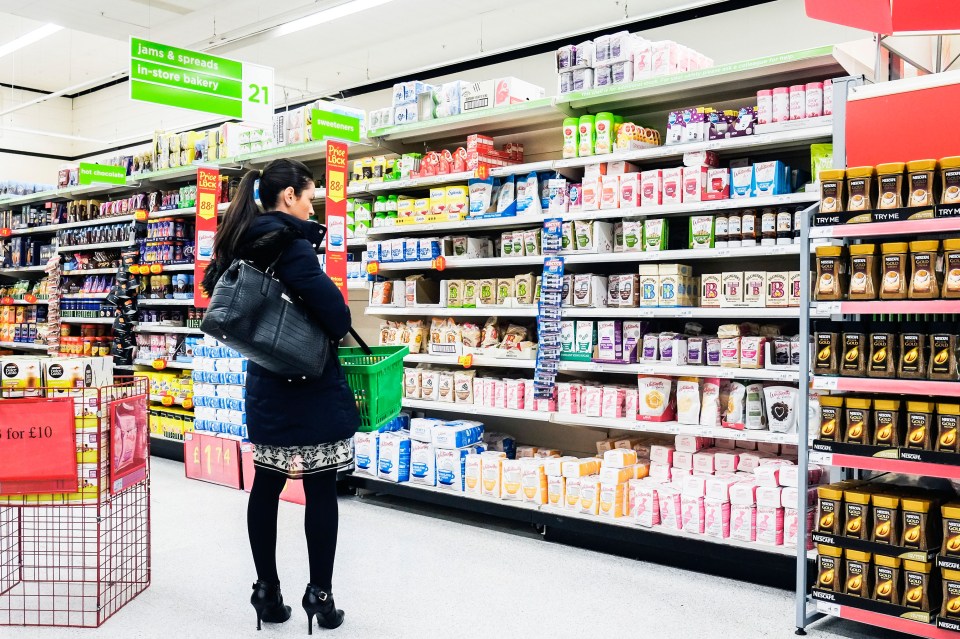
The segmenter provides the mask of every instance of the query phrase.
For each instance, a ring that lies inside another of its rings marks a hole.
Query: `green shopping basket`
[[[375,431],[401,411],[403,392],[403,361],[408,351],[407,346],[380,346],[370,348],[371,354],[367,355],[360,347],[340,347],[338,356],[349,386],[353,392],[361,419],[360,431],[365,432]]]

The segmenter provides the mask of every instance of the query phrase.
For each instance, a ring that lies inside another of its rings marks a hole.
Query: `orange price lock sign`
[[[182,404],[181,404],[183,408],[189,410],[193,408],[194,407],[194,403],[192,397],[188,397],[183,400]]]
[[[379,262],[375,261],[367,263],[367,273],[370,275],[377,275],[379,272]]]
[[[0,237],[10,237],[12,233],[11,229],[7,227],[2,227],[4,228],[0,228]]]
[[[156,370],[163,370],[167,368],[167,364],[166,360],[158,358],[152,361],[152,367]]]
[[[164,264],[153,264],[148,266],[148,273],[155,275],[161,274],[164,270]]]
[[[0,304],[7,305],[11,305],[15,302],[13,298],[9,296],[5,296],[5,297],[0,298]]]
[[[144,209],[139,209],[134,212],[134,216],[135,220],[140,222],[147,221],[149,217],[149,212]]]
[[[25,301],[30,304],[34,304],[37,302],[37,298],[35,295],[31,294],[27,294],[24,298]]]
[[[152,265],[141,265],[139,271],[141,276],[142,275],[149,275],[151,272]]]
[[[471,367],[473,362],[473,354],[468,354],[458,357],[458,364],[462,366],[467,369]]]
[[[479,164],[475,172],[475,177],[479,179],[487,179],[489,176],[489,169],[488,165],[484,164]]]
[[[173,396],[169,395],[164,395],[161,399],[161,405],[168,407],[173,406],[174,402]]]
[[[435,270],[440,271],[444,271],[446,267],[446,261],[444,256],[439,256],[432,260],[432,266]]]

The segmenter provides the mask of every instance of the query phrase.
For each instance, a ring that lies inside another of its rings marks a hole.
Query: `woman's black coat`
[[[336,357],[332,357],[320,378],[293,378],[277,375],[252,362],[248,363],[246,387],[246,411],[249,439],[255,444],[282,446],[302,446],[323,444],[351,437],[358,429],[360,421],[354,398]],[[350,311],[340,291],[320,267],[316,254],[323,238],[323,227],[313,221],[303,221],[281,212],[267,212],[257,217],[242,238],[235,257],[252,261],[263,270],[280,254],[275,273],[290,293],[299,297],[312,316],[332,339],[339,340],[347,334],[351,324]],[[204,289],[211,293],[220,276],[230,266],[214,260],[208,267],[203,282]]]

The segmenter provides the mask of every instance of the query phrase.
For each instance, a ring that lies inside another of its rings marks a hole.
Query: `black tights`
[[[331,591],[338,530],[338,511],[336,477],[335,469],[304,475],[303,483],[306,500],[305,513],[305,529],[307,541],[310,575],[310,583],[327,592]],[[280,495],[287,479],[285,475],[273,469],[257,467],[248,503],[247,522],[250,542],[258,579],[266,583],[279,584],[276,557],[278,508]]]

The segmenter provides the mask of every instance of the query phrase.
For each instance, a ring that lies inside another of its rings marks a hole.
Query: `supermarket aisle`
[[[336,599],[348,612],[343,628],[325,636],[365,639],[454,636],[458,638],[539,636],[576,637],[587,627],[597,636],[624,637],[640,629],[655,627],[657,639],[694,639],[733,636],[743,639],[793,636],[791,593],[545,543],[525,535],[505,533],[347,499],[341,501],[341,540],[335,583]],[[183,479],[181,464],[154,458],[153,510],[154,578],[152,587],[97,631],[61,629],[1,629],[5,639],[84,637],[176,638],[256,636],[254,612],[247,602],[253,577],[244,524],[245,493]],[[306,636],[305,618],[298,606],[307,577],[300,507],[282,502],[280,571],[288,601],[294,608],[294,619],[281,626],[267,626],[261,636]],[[822,623],[808,635],[815,638],[882,636],[861,634],[857,625],[834,621]]]

